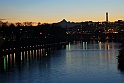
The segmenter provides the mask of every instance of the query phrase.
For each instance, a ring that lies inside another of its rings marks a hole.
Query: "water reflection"
[[[101,44],[102,45],[100,41],[99,44],[99,49],[102,50]]]
[[[11,54],[7,54],[7,55],[0,56],[0,69],[2,73],[2,71],[9,72],[10,72],[14,70],[14,67],[18,66],[18,67],[22,68],[21,67],[25,65],[25,62],[27,66],[28,64],[28,67],[33,60],[33,59],[37,59],[36,60],[43,57],[48,57],[50,53],[50,49],[38,49],[36,50],[32,50],[20,52],[15,53]]]
[[[87,42],[83,42],[82,46],[83,44],[83,50],[87,50]]]
[[[37,82],[46,83],[77,83],[122,83],[123,79],[122,81],[123,77],[120,75],[120,71],[118,71],[117,64],[118,66],[116,57],[118,54],[119,46],[120,44],[119,43],[111,42],[86,42],[80,41],[76,42],[67,44],[65,49],[57,50],[51,50],[56,48],[41,49],[25,51],[22,52],[5,55],[0,57],[0,72],[4,72],[5,74],[0,73],[0,82],[4,83],[8,83],[10,80],[10,83],[30,83],[28,82],[35,83],[39,83]]]
[[[13,71],[13,67],[16,66],[21,67],[26,63],[28,65],[30,65],[30,61],[31,63],[35,58],[36,60],[43,57],[48,57],[50,53],[50,50],[54,48],[49,48],[47,49],[40,49],[25,51],[18,53],[8,54],[0,57],[1,58],[0,63],[0,70],[9,71]],[[102,51],[105,50],[106,52],[99,52],[100,61],[106,60],[105,59],[104,57],[103,59],[102,53],[105,53],[103,54],[107,55],[107,60],[109,61],[107,61],[109,64],[111,57],[112,54],[110,53],[115,53],[110,50],[114,50],[116,45],[116,43],[102,42],[84,42],[80,41],[76,42],[76,41],[72,44],[70,43],[66,45],[66,50],[69,52],[66,52],[66,56],[67,54],[66,59],[67,61],[71,61],[72,54],[68,51],[73,51],[74,53],[75,49],[78,50],[82,50],[90,52],[89,50],[94,51],[94,50],[98,51]],[[81,53],[85,56],[84,57],[89,54],[86,52]],[[121,68],[120,64],[119,66],[119,70]],[[76,49],[75,47],[76,44]]]

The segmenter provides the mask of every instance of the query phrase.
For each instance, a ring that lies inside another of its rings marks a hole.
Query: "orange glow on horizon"
[[[44,23],[57,23],[63,20],[64,19],[68,20],[66,21],[75,22],[82,22],[89,21],[98,22],[102,22],[106,21],[106,18],[104,14],[102,15],[98,15],[98,17],[94,15],[92,16],[87,16],[89,15],[85,16],[80,16],[82,15],[78,16],[73,17],[75,16],[71,16],[73,15],[63,17],[63,16],[58,17],[54,16],[49,18],[50,17],[46,17],[48,16],[42,18],[42,17],[37,18],[39,17],[31,17],[21,16],[21,18],[16,17],[15,19],[7,19],[2,22],[4,22],[8,21],[8,22],[12,23],[10,22],[14,23],[21,22],[19,23],[28,22],[36,22],[33,24],[40,22],[41,24]],[[114,22],[118,20],[124,20],[124,16],[121,15],[121,17],[119,14],[118,18],[116,15],[116,17],[113,15],[109,15],[109,20],[108,18],[109,22]]]

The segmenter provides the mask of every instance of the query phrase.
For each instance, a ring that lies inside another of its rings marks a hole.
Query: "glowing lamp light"
[[[20,30],[22,30],[21,28]]]
[[[40,32],[40,35],[42,35],[42,32]]]
[[[4,40],[6,39],[4,38],[3,38]]]
[[[47,51],[45,55],[48,56]]]

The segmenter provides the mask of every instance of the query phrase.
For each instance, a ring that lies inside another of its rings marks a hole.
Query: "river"
[[[1,56],[0,59],[0,83],[123,83],[124,81],[124,73],[118,69],[118,62],[117,57],[119,53],[118,50],[120,50],[120,45],[122,44],[115,42],[88,42],[76,41],[71,43],[70,43],[64,47],[64,45],[62,50],[53,49],[55,50],[51,50],[51,48],[46,50],[44,49],[40,49],[28,51],[26,51],[19,53],[15,53],[7,55]]]

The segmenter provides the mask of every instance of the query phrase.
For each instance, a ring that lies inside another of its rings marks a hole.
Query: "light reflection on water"
[[[119,43],[111,42],[85,42],[77,41],[79,42],[69,43],[70,44],[66,45],[66,48],[61,50],[49,50],[53,48],[47,49],[41,49],[26,51],[19,53],[10,54],[5,56],[2,56],[0,59],[0,83],[30,83],[28,82],[35,83],[77,83],[122,83],[124,80],[123,78],[124,74],[121,73],[118,69],[118,64],[116,56],[118,55],[118,52],[120,44]]]

